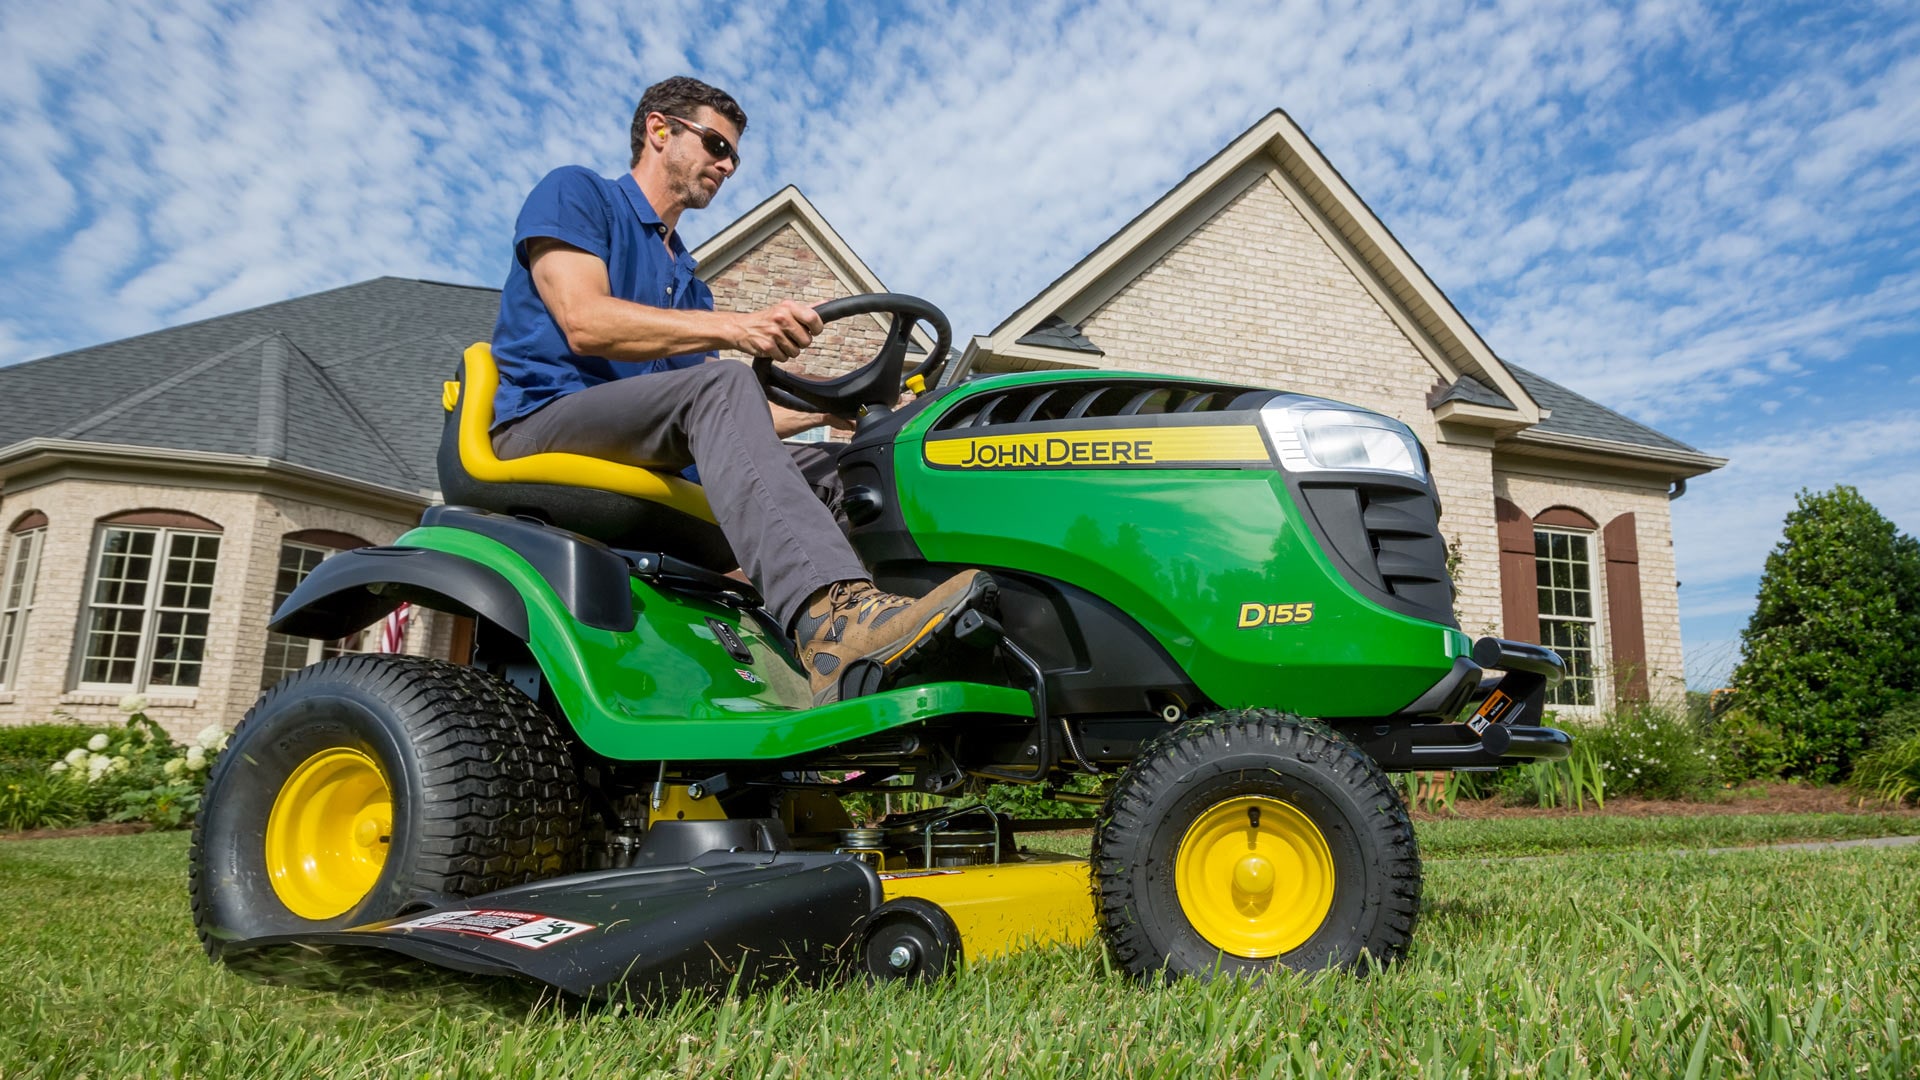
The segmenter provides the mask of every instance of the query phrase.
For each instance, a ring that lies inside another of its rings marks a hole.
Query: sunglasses
[[[737,169],[740,163],[740,157],[733,145],[727,138],[711,128],[676,116],[662,114],[665,118],[690,130],[699,136],[706,152],[716,160],[726,159]]]

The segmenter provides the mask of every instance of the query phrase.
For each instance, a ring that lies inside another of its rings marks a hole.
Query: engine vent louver
[[[1336,563],[1350,582],[1394,609],[1449,625],[1455,622],[1451,612],[1452,588],[1446,567],[1447,551],[1438,527],[1437,506],[1429,489],[1392,483],[1359,481],[1334,485],[1302,484],[1300,489],[1324,542],[1332,549]]]
[[[1222,384],[1179,382],[1163,383],[1140,379],[1108,380],[1102,379],[1020,386],[976,395],[933,425],[936,432],[1053,421],[1176,414],[1199,414],[1256,409],[1273,395],[1272,391]]]

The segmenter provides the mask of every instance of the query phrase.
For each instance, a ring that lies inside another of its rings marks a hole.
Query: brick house
[[[117,718],[120,698],[139,692],[172,731],[236,722],[262,686],[289,669],[373,640],[321,643],[268,634],[272,606],[331,551],[394,540],[438,497],[433,458],[440,427],[439,389],[466,344],[488,337],[499,303],[497,290],[385,278],[0,369],[0,723],[39,722],[59,711],[93,721]],[[1562,689],[1561,708],[1600,709],[1622,698],[1677,694],[1682,668],[1668,501],[1693,477],[1725,464],[1496,357],[1299,129],[1277,111],[1241,136],[988,334],[957,342],[950,376],[1051,367],[1171,371],[1319,394],[1372,407],[1409,423],[1431,449],[1456,563],[1462,628],[1552,643],[1572,655],[1581,675]],[[732,223],[694,252],[723,309],[749,310],[784,296],[813,302],[885,287],[797,190],[788,187]],[[839,323],[806,361],[814,373],[841,372],[871,355],[880,322],[858,318]],[[406,650],[451,658],[465,651],[464,621],[422,611],[406,627]]]

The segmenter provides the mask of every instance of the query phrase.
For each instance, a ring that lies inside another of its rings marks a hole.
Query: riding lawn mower
[[[1106,371],[1051,371],[983,377],[928,391],[950,351],[946,317],[919,298],[877,293],[822,304],[820,317],[890,316],[886,341],[870,364],[834,380],[804,380],[763,359],[753,366],[774,403],[858,420],[839,463],[851,540],[882,589],[914,595],[966,567],[985,568],[998,588],[938,626],[906,667],[848,664],[838,701],[816,707],[788,636],[744,580],[698,486],[677,476],[563,453],[500,460],[487,439],[498,375],[487,345],[473,345],[443,398],[442,504],[393,544],[344,552],[318,565],[272,617],[276,632],[338,640],[407,602],[474,620],[470,663],[385,654],[339,656],[286,676],[253,706],[212,773],[191,846],[192,916],[211,957],[258,972],[301,961],[414,963],[529,979],[590,1000],[847,973],[916,980],[1031,946],[1101,939],[1119,967],[1144,980],[1390,964],[1409,948],[1423,877],[1411,821],[1389,773],[1491,769],[1566,756],[1569,736],[1538,722],[1561,660],[1536,644],[1467,636],[1458,628],[1427,451],[1400,421],[1319,397],[1204,380]],[[976,800],[991,784],[1099,803],[1088,858],[1032,851],[1022,838],[1069,821],[1018,821]],[[922,809],[856,819],[848,810],[911,793]],[[916,359],[913,330],[924,322],[934,343]]]

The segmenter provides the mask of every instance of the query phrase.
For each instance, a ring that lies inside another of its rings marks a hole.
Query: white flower
[[[105,750],[110,744],[109,736],[104,733],[94,735],[86,744],[86,748],[91,751],[97,752]]]
[[[217,751],[224,748],[227,737],[224,728],[217,724],[212,724],[202,729],[195,737],[195,742],[200,749]]]
[[[186,758],[172,758],[163,763],[163,772],[168,778],[176,777],[182,772],[186,765]]]
[[[109,759],[109,763],[106,771],[111,772],[122,771],[128,767],[128,760],[123,756],[116,755]]]
[[[128,714],[145,713],[149,706],[148,699],[142,694],[130,694],[123,697],[119,703],[119,708]]]
[[[57,774],[63,773],[68,771],[70,766],[67,761],[61,760],[53,763],[50,767],[50,772]]]
[[[188,748],[184,762],[184,766],[187,770],[197,772],[207,767],[207,760],[205,750],[201,747],[196,745]]]
[[[63,761],[70,766],[78,766],[86,763],[89,754],[86,748],[75,748],[65,755]]]

